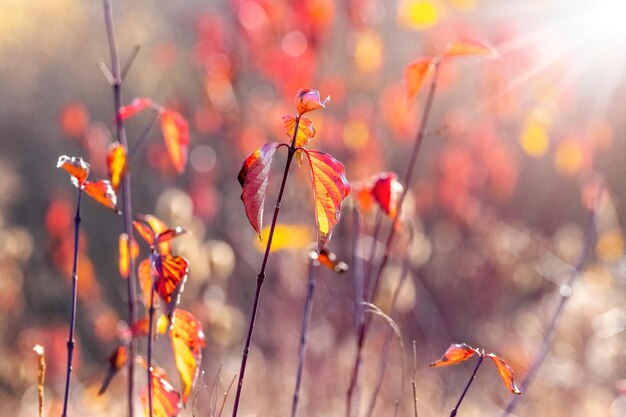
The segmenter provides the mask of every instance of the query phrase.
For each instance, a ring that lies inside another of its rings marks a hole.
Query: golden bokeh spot
[[[373,72],[379,69],[383,60],[383,51],[384,47],[383,42],[378,34],[372,31],[357,33],[355,45],[354,56],[356,65],[359,71],[367,73]]]
[[[439,11],[437,6],[433,1],[421,0],[404,0],[399,4],[397,18],[398,18],[398,22],[401,26],[416,30],[426,30],[435,26],[439,20]]]
[[[362,150],[366,146],[369,141],[369,130],[367,126],[363,121],[353,120],[346,123],[343,130],[343,136],[342,134],[343,141],[347,148],[356,151]]]
[[[521,147],[527,155],[537,158],[544,156],[547,152],[549,148],[549,138],[544,125],[536,121],[532,121],[527,123],[522,132],[520,140]]]
[[[622,232],[618,229],[614,229],[600,235],[596,244],[595,251],[599,259],[606,262],[617,262],[624,254],[625,244]]]
[[[555,157],[555,167],[560,174],[568,176],[574,176],[579,173],[582,168],[584,160],[584,150],[579,142],[571,140],[567,140],[562,142],[558,145]]]

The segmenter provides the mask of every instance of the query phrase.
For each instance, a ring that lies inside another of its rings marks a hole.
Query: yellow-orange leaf
[[[238,180],[242,187],[241,199],[243,202],[246,214],[251,225],[261,239],[261,233],[264,205],[265,193],[269,180],[269,173],[273,156],[279,145],[278,143],[272,142],[264,145],[258,149],[245,160],[241,169],[238,175]]]
[[[476,354],[478,354],[477,350],[468,345],[464,343],[462,344],[451,344],[450,346],[444,354],[440,359],[430,364],[431,367],[438,367],[449,366],[457,364],[466,360],[470,358]]]
[[[140,286],[143,298],[143,302],[146,307],[149,307],[154,280],[152,267],[151,264],[150,259],[145,259],[138,265],[138,279]]]
[[[63,155],[59,157],[57,164],[57,168],[61,168],[68,172],[71,176],[72,182],[76,187],[81,188],[84,184],[89,174],[89,164],[80,157],[70,157],[66,155]]]
[[[296,92],[295,99],[296,106],[299,115],[321,108],[325,108],[326,104],[330,101],[330,97],[328,95],[322,102],[319,91],[310,89],[300,89]]]
[[[148,390],[145,386],[139,393],[142,404],[144,408],[144,413],[145,417],[176,417],[181,410],[180,401],[180,395],[169,381],[165,370],[159,367],[153,366],[151,373],[153,396],[152,394],[153,414],[150,416],[148,397]],[[147,365],[143,359],[143,364],[147,369]]]
[[[206,343],[206,339],[202,329],[202,325],[190,312],[177,308],[174,312],[174,318],[170,333],[176,366],[182,381],[182,396],[183,404],[186,403],[197,378],[199,372],[202,355],[202,350]]]
[[[90,181],[86,181],[83,186],[86,193],[95,200],[105,206],[109,208],[117,213],[119,213],[116,207],[117,203],[117,197],[114,189],[111,184],[108,180],[101,180],[93,182]]]
[[[492,58],[496,58],[500,56],[497,50],[487,42],[479,40],[464,39],[466,40],[459,40],[449,43],[444,50],[443,57],[467,56],[476,55],[484,56]]]
[[[324,248],[319,253],[317,257],[318,262],[322,265],[331,270],[338,273],[342,273],[348,271],[348,265],[344,262],[337,260],[337,256],[333,253]]]
[[[166,223],[157,217],[149,214],[137,216],[137,220],[133,221],[134,228],[142,237],[151,248],[158,247],[159,253],[165,255],[171,253],[170,244],[171,239],[181,234],[186,233],[184,229],[178,227],[173,229],[169,229]]]
[[[184,257],[167,255],[152,254],[151,257],[153,272],[156,278],[154,285],[154,289],[165,304],[164,311],[168,318],[172,318],[172,315],[178,303],[187,278],[189,263]]]
[[[490,357],[496,365],[498,372],[503,382],[507,388],[510,392],[517,395],[521,395],[522,393],[518,388],[515,383],[514,378],[513,371],[510,367],[505,361],[494,354],[491,353],[484,356]]]
[[[404,74],[404,81],[405,89],[407,94],[408,102],[412,102],[415,97],[419,92],[427,79],[432,74],[434,67],[432,57],[421,57],[411,62],[406,68]]]
[[[122,278],[128,278],[130,271],[130,258],[128,248],[129,238],[126,233],[122,233],[119,237],[118,249],[119,253],[119,271]],[[139,254],[139,247],[136,241],[134,239],[131,244],[131,254],[133,259],[137,258]]]
[[[115,142],[110,144],[107,156],[107,164],[108,172],[112,187],[117,191],[122,178],[126,171],[126,152],[123,146],[119,142]]]
[[[317,235],[318,250],[322,249],[330,238],[334,227],[339,221],[341,210],[341,202],[350,194],[350,186],[345,177],[345,170],[343,164],[335,159],[330,155],[322,152],[316,151],[305,150],[311,170],[311,177],[313,188],[313,194],[315,205],[316,220],[318,231]]]
[[[127,350],[124,345],[120,345],[111,354],[108,359],[109,364],[109,368],[104,380],[98,393],[98,395],[102,395],[106,390],[110,383],[112,379],[122,367],[126,364],[127,360]]]
[[[311,139],[315,136],[316,132],[310,119],[301,115],[298,124],[298,131],[295,140],[294,147],[306,147]],[[290,115],[286,115],[282,117],[287,136],[291,139],[293,138],[296,121],[296,117]],[[296,150],[295,157],[299,166],[301,165],[303,157],[303,150]]]
[[[357,207],[363,214],[367,214],[375,204],[375,201],[372,195],[371,191],[372,185],[372,181],[366,183],[362,182],[357,182],[352,184],[353,195],[356,202]]]
[[[161,122],[163,135],[168,153],[171,161],[178,172],[181,173],[184,171],[187,160],[188,150],[190,140],[188,123],[180,113],[166,109],[161,112]]]

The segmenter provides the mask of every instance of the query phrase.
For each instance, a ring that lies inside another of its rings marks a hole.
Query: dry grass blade
[[[40,417],[44,417],[44,385],[45,379],[46,365],[44,351],[44,347],[38,344],[33,347],[33,351],[37,354],[38,358],[38,377],[37,381],[39,406],[38,411]]]
[[[224,395],[220,409],[217,417],[221,417],[222,412],[224,408],[227,398],[232,387],[237,377],[237,373],[235,373],[232,378],[230,383]]]
[[[416,343],[415,339],[412,342],[413,365],[413,371],[411,383],[412,387],[413,395],[414,417],[418,417],[418,402],[416,392],[416,384],[415,379],[416,381],[417,366]]]
[[[200,377],[200,383],[197,387],[196,392],[192,401],[192,417],[196,417],[197,415],[197,402],[199,395],[201,391],[207,388],[207,386],[204,382],[205,371],[202,371]]]
[[[399,340],[401,346],[404,351],[404,346],[402,334],[400,329],[397,323],[389,316],[385,313],[377,306],[372,303],[368,302],[361,303],[366,307],[365,311],[379,316],[383,318],[391,328]]]

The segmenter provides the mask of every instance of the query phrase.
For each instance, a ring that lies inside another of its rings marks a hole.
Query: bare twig
[[[417,363],[416,342],[414,339],[412,342],[413,365],[413,370],[411,382],[412,388],[413,399],[414,411],[414,417],[418,417],[418,401],[416,391],[416,385]]]
[[[232,378],[227,389],[224,394],[222,402],[217,417],[221,417],[228,396],[235,381],[237,377],[237,373],[235,373]]]
[[[121,71],[121,78],[122,82],[124,80],[134,61],[136,57],[140,50],[140,45],[135,45],[133,49],[128,57],[125,62]]]
[[[479,357],[478,361],[461,395],[455,406],[450,413],[450,417],[455,417],[462,402],[470,387],[476,376],[476,374],[484,359],[484,355],[481,353]]]
[[[44,387],[45,379],[46,365],[44,351],[44,347],[39,344],[33,347],[33,351],[37,354],[38,358],[38,376],[37,380],[38,396],[38,417],[44,417]]]

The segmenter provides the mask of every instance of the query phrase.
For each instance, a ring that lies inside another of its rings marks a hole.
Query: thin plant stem
[[[159,114],[158,110],[153,110],[146,124],[140,133],[139,136],[131,148],[129,149],[127,157],[128,163],[130,164],[136,156],[138,152],[148,138],[151,131],[154,126]]]
[[[38,357],[37,390],[38,388],[38,417],[44,417],[44,388],[46,368],[46,364],[44,350],[43,346],[39,345],[35,345],[33,349]]]
[[[232,378],[227,389],[224,393],[222,401],[220,407],[217,417],[221,417],[228,396],[235,381],[237,377],[237,373],[235,373]]]
[[[377,274],[374,277],[370,294],[370,301],[374,300],[378,291],[380,283],[380,278],[387,264],[398,226],[398,220],[401,216],[402,204],[410,188],[417,159],[426,130],[426,126],[429,118],[436,89],[439,74],[440,62],[439,58],[434,58],[434,65],[435,67],[421,119],[420,124],[404,179],[404,188],[398,200],[398,211],[392,223],[385,246],[383,257],[379,266]],[[362,351],[364,346],[368,328],[371,322],[371,317],[367,316],[358,330],[357,349],[357,353],[355,357],[355,362],[347,395],[348,409],[347,417],[352,417],[350,413],[350,405],[353,396],[357,389],[362,359]]]
[[[365,272],[364,284],[367,289],[371,286],[371,276],[375,265],[375,261],[374,263],[377,248],[378,238],[380,231],[382,223],[383,212],[379,209],[376,214],[374,228],[371,236],[372,240],[372,244],[370,248],[370,252],[367,261],[367,268]],[[363,298],[373,302],[373,297],[369,294],[364,292]]]
[[[478,361],[471,375],[469,380],[464,389],[458,401],[455,406],[450,413],[450,417],[455,417],[462,402],[468,391],[476,376],[476,374],[484,359],[484,355],[481,353],[479,357]]]
[[[288,149],[287,159],[275,207],[262,263],[259,274],[257,276],[257,281],[254,299],[245,343],[242,355],[239,377],[233,408],[232,417],[236,417],[238,409],[250,347],[255,323],[262,286],[265,279],[265,273],[275,229],[280,209],[288,175],[291,164],[296,151],[295,143],[300,121],[300,116],[296,116],[293,138]]]
[[[122,76],[115,35],[111,0],[103,0],[106,29],[111,59],[111,72],[114,79],[113,89],[117,139],[127,152],[128,144],[123,120],[119,115],[119,110],[122,105]],[[123,228],[129,238],[127,242],[127,253],[132,253],[131,245],[134,241],[134,233],[132,223],[131,184],[130,169],[123,176],[122,193]],[[134,258],[129,256],[129,276],[127,280],[129,321],[131,326],[137,321],[136,304],[136,271]],[[134,367],[136,352],[136,344],[132,336],[128,345],[129,352],[128,369],[128,407],[129,417],[134,416]]]
[[[73,256],[72,279],[72,295],[71,310],[69,334],[67,342],[67,356],[66,379],[62,417],[67,417],[69,401],[69,396],[71,384],[71,377],[73,369],[73,354],[75,346],[75,341],[74,337],[76,317],[77,291],[77,284],[78,282],[77,269],[81,218],[80,213],[80,208],[82,193],[82,189],[79,187],[77,194],[76,210],[74,220],[74,243]]]
[[[549,351],[556,334],[565,308],[573,292],[573,287],[580,276],[585,265],[595,245],[597,238],[596,223],[595,221],[597,208],[604,190],[604,186],[602,183],[587,216],[582,248],[574,268],[571,272],[565,284],[561,286],[559,301],[550,319],[544,334],[543,343],[529,370],[527,375],[521,385],[520,390],[525,393],[532,382]],[[517,406],[522,396],[515,396],[508,404],[502,416],[505,417],[511,414]]]
[[[413,370],[411,382],[412,388],[413,399],[414,413],[414,417],[418,417],[418,402],[416,390],[416,385],[417,363],[416,342],[414,339],[412,342],[413,368]]]
[[[352,268],[354,288],[355,322],[355,329],[357,332],[363,322],[364,312],[363,304],[364,300],[364,283],[363,262],[361,257],[357,254],[359,246],[361,234],[361,216],[355,204],[352,208],[353,231],[352,236]]]
[[[316,283],[315,271],[317,253],[315,253],[315,258],[310,256],[309,265],[307,291],[303,317],[300,339],[296,380],[291,411],[291,417],[296,417],[300,394],[300,390],[305,360],[308,329],[311,320],[313,304],[313,296]]]
[[[153,336],[154,316],[155,312],[154,301],[154,289],[152,289],[150,298],[149,311],[149,324],[147,346],[147,359],[148,365],[147,369],[148,387],[148,406],[149,412],[148,416],[151,417],[153,416],[153,389],[152,366],[152,358]]]

